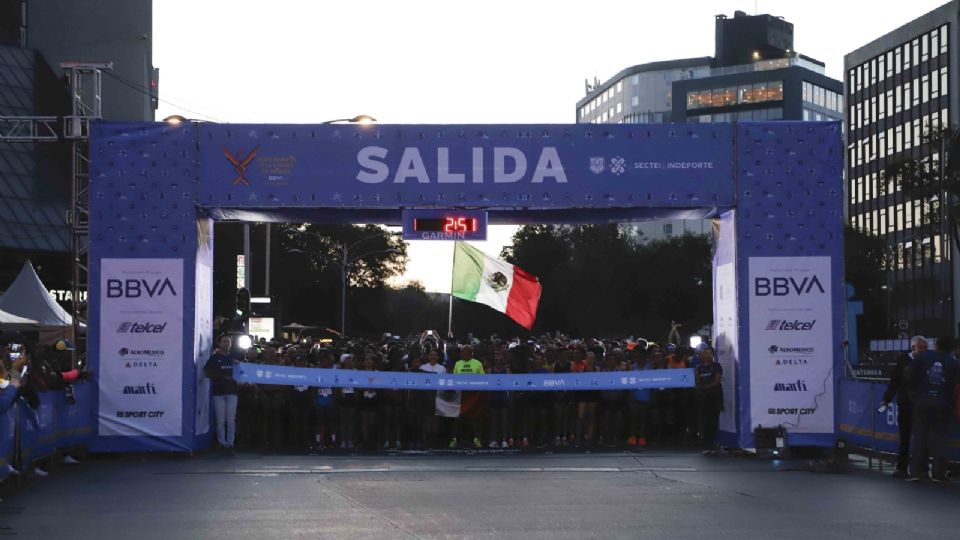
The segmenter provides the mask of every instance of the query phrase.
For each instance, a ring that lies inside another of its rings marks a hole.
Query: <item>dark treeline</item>
[[[536,225],[521,227],[500,256],[539,277],[544,290],[533,334],[558,331],[578,336],[636,335],[664,341],[673,320],[683,324],[682,334],[692,333],[711,321],[711,247],[709,237],[686,235],[663,241],[642,242],[616,225],[558,226]],[[428,293],[416,282],[400,289],[388,286],[388,279],[403,273],[407,261],[406,244],[396,235],[375,226],[274,224],[271,233],[271,295],[278,300],[280,321],[340,329],[341,246],[359,243],[350,253],[361,257],[348,265],[348,334],[359,336],[378,336],[384,333],[407,335],[429,329],[447,332],[448,296]],[[242,254],[242,224],[217,224],[215,248],[215,314],[229,317],[234,307],[236,284],[236,255]],[[453,325],[456,336],[497,334],[504,337],[529,334],[523,328],[485,306],[455,299]],[[253,296],[261,295],[264,288],[264,225],[253,226]]]

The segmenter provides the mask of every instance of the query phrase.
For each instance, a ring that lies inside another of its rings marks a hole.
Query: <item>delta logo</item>
[[[775,360],[775,365],[780,366],[803,366],[808,365],[808,360],[804,358],[781,358]]]
[[[124,368],[128,369],[139,368],[158,368],[159,364],[155,361],[128,361],[124,363]]]

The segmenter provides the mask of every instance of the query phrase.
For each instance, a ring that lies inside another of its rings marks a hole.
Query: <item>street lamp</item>
[[[376,254],[393,253],[399,252],[396,248],[390,248],[383,250],[377,250],[351,256],[351,252],[361,243],[372,238],[382,236],[378,233],[364,238],[350,245],[343,244],[341,247],[342,256],[340,261],[338,261],[341,271],[341,324],[340,331],[342,335],[346,336],[346,318],[347,288],[348,284],[347,277],[349,265],[354,262],[363,257]],[[299,253],[309,255],[320,255],[330,257],[327,253],[303,250],[295,248],[287,250],[288,253]]]
[[[373,123],[377,121],[374,117],[365,114],[361,114],[356,116],[352,118],[345,118],[330,120],[322,122],[324,124],[330,124],[342,122],[352,123],[367,124]]]

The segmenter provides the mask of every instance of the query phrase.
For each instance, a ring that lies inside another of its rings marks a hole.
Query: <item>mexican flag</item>
[[[541,285],[536,277],[505,261],[489,257],[479,250],[463,242],[455,242],[452,287],[452,295],[465,300],[481,303],[503,313],[528,330],[533,327],[541,291]]]
[[[437,391],[435,404],[436,410],[436,416],[452,418],[461,417],[468,418],[483,419],[487,404],[487,392],[475,391],[451,391]]]

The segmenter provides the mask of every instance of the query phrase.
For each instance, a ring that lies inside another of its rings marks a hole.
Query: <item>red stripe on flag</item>
[[[516,266],[514,266],[513,283],[507,300],[506,315],[528,330],[532,329],[535,319],[542,288],[537,278]]]

